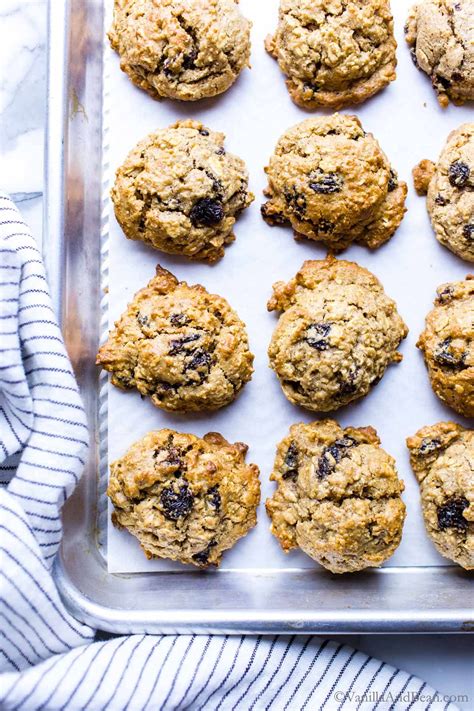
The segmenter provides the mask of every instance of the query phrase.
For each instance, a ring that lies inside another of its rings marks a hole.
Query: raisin
[[[176,390],[177,386],[176,386],[164,381],[156,381],[155,384],[155,389],[157,394],[161,394],[172,391],[172,390]]]
[[[391,192],[395,190],[398,186],[398,180],[396,172],[392,169],[390,169],[390,176],[388,184],[388,192]]]
[[[219,510],[221,506],[221,496],[219,492],[219,486],[215,485],[209,489],[207,493],[210,498],[210,504],[217,510]]]
[[[330,221],[323,218],[317,223],[317,230],[318,232],[323,234],[327,234],[331,233],[334,229],[334,223],[330,222]]]
[[[347,396],[352,395],[358,390],[358,386],[355,381],[359,371],[357,368],[353,371],[349,372],[347,378],[339,381],[339,395],[343,396]]]
[[[461,9],[461,3],[456,3],[454,6],[454,8],[456,11],[460,11]]]
[[[465,224],[463,228],[463,235],[466,239],[470,240],[474,240],[474,224]]]
[[[422,441],[417,453],[420,456],[424,456],[431,453],[435,451],[441,447],[441,441],[438,439],[434,439],[424,438]]]
[[[419,63],[416,54],[416,46],[410,48],[410,55],[413,63],[416,68],[419,69]]]
[[[208,352],[201,348],[191,352],[192,357],[190,362],[185,365],[185,370],[193,369],[194,370],[205,367],[208,371],[211,363],[211,357]]]
[[[121,375],[117,375],[115,372],[114,377],[114,378],[122,387],[127,388],[132,388],[133,386],[133,381],[131,377],[129,376]]]
[[[456,161],[450,165],[449,170],[449,182],[453,187],[462,188],[466,185],[469,179],[470,175],[470,170],[469,166],[465,163],[461,161]]]
[[[330,347],[329,342],[326,337],[328,336],[331,330],[331,325],[326,323],[316,323],[311,325],[307,328],[305,339],[309,346],[317,350],[322,351],[326,350]]]
[[[194,227],[203,226],[210,227],[218,224],[224,219],[224,209],[221,201],[211,198],[201,198],[193,206],[190,213],[190,220]]]
[[[325,173],[320,169],[316,170],[310,176],[310,180],[309,187],[315,192],[319,194],[331,194],[340,192],[344,183],[344,180],[342,176],[333,172]]]
[[[175,472],[175,476],[181,476],[180,472],[184,466],[184,463],[182,457],[183,452],[177,448],[172,446],[172,441],[167,447],[163,448],[159,448],[155,450],[153,454],[153,458],[156,459],[162,452],[166,452],[166,458],[160,461],[160,464],[165,464],[169,466],[177,468],[177,471]]]
[[[334,471],[336,464],[340,462],[342,458],[346,457],[349,453],[347,450],[357,444],[355,440],[351,437],[343,437],[332,444],[324,448],[321,456],[318,461],[318,476],[321,480],[325,478]]]
[[[450,88],[451,84],[451,81],[441,75],[437,74],[433,79],[433,83],[434,85],[439,84],[442,88],[446,90]]]
[[[208,563],[210,553],[212,548],[216,545],[216,541],[211,541],[205,549],[193,555],[192,557],[194,561],[201,565],[207,565]]]
[[[199,132],[200,135],[205,136],[209,136],[209,131],[205,129],[200,129]]]
[[[163,514],[170,520],[176,521],[181,518],[188,516],[193,506],[194,498],[187,484],[183,483],[177,490],[172,486],[165,488],[161,491],[160,498],[161,504],[163,508]]]
[[[447,286],[438,296],[438,301],[442,303],[445,303],[451,300],[453,296],[454,292],[454,290],[452,286]]]
[[[211,171],[207,170],[205,170],[205,172],[207,176],[212,182],[212,187],[215,192],[218,196],[221,196],[223,191],[223,187],[222,183]]]
[[[460,530],[466,530],[468,526],[468,522],[463,515],[463,511],[469,506],[469,502],[463,497],[452,497],[445,502],[442,506],[438,507],[437,514],[439,530],[454,528]]]
[[[178,339],[174,339],[170,342],[169,355],[175,355],[187,350],[185,347],[188,343],[194,342],[200,339],[200,334],[193,334]]]
[[[149,324],[149,317],[145,315],[143,315],[139,313],[137,316],[137,320],[140,326],[143,327],[148,326]]]
[[[171,67],[171,62],[170,58],[167,58],[164,62],[162,68],[163,73],[166,77],[170,78],[173,74],[173,71]]]
[[[169,319],[171,324],[174,326],[184,326],[188,324],[189,320],[186,314],[180,313],[175,313],[177,314],[172,314]]]
[[[305,196],[297,191],[295,185],[291,190],[287,190],[283,193],[288,206],[298,219],[304,220],[306,215],[307,203]]]
[[[440,194],[438,194],[435,199],[435,203],[438,205],[443,206],[445,206],[447,203],[446,199]]]
[[[218,155],[225,155],[226,153],[226,151],[224,147],[223,146],[221,147],[215,151],[215,154]]]
[[[286,470],[283,474],[283,479],[293,478],[297,476],[298,472],[298,449],[295,443],[291,442],[286,454],[284,461],[284,465]]]
[[[186,55],[184,57],[182,65],[185,70],[191,69],[195,69],[195,61],[198,56],[198,51],[196,47],[193,47],[190,52]],[[205,135],[207,134],[202,134]]]
[[[452,339],[449,337],[438,344],[438,347],[434,354],[434,360],[440,365],[452,369],[463,369],[465,366],[465,362],[466,354],[456,355],[450,351]]]
[[[285,216],[280,213],[276,213],[271,209],[269,213],[269,207],[268,203],[264,203],[266,204],[261,205],[260,211],[263,218],[265,220],[272,224],[284,225],[287,224],[287,220]]]

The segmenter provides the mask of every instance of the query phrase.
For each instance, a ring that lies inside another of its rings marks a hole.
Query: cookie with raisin
[[[248,189],[248,174],[243,160],[225,150],[223,134],[212,131],[197,121],[184,120],[164,129],[157,130],[138,143],[118,169],[111,193],[116,218],[127,238],[140,241],[166,253],[183,255],[191,259],[213,262],[223,257],[225,246],[234,241],[233,227],[239,214],[253,201],[254,197]]]
[[[411,8],[405,28],[406,36],[415,66],[426,73],[430,79],[441,106],[446,107],[450,101],[458,105],[474,100],[474,45],[472,34],[474,24],[474,0],[421,0]]]
[[[151,432],[134,444],[122,457],[111,464],[108,494],[114,507],[112,518],[114,525],[126,529],[139,540],[141,547],[148,558],[166,558],[202,567],[219,565],[223,552],[229,549],[256,525],[256,510],[260,500],[259,470],[256,464],[246,464],[247,445],[240,443],[230,444],[219,433],[210,433],[201,438],[167,429]]]
[[[366,395],[372,387],[380,381],[390,363],[402,361],[398,347],[409,331],[398,313],[395,302],[386,295],[380,282],[372,273],[356,264],[329,256],[325,260],[305,262],[296,276],[287,283],[278,282],[273,286],[274,293],[268,304],[268,309],[282,312],[272,337],[269,349],[270,365],[277,375],[285,395],[291,403],[315,411],[326,412],[335,410]]]
[[[458,413],[467,417],[474,417],[474,275],[468,275],[464,281],[444,284],[438,288],[433,310],[427,316],[424,330],[418,339],[417,346],[423,353],[432,387],[437,396]]]
[[[474,123],[466,123],[451,133],[436,165],[428,160],[421,161],[413,171],[416,191],[421,195],[427,194],[427,209],[436,237],[440,243],[464,260],[474,263]]]
[[[278,28],[274,36],[269,36],[265,44],[267,51],[276,59],[282,71],[287,77],[287,88],[294,102],[304,108],[328,107],[335,109],[361,103],[381,90],[396,78],[396,43],[393,32],[393,22],[389,0],[349,0],[345,2],[330,0],[280,0]]]
[[[144,0],[115,0],[113,22],[109,36],[112,47],[119,55],[121,68],[135,84],[155,99],[164,98],[193,101],[222,94],[234,83],[244,68],[249,65],[251,23],[239,13],[238,0]]]
[[[400,496],[405,486],[398,476],[394,459],[380,447],[380,441],[374,428],[341,427],[331,419],[307,424],[295,424],[290,429],[289,435],[279,443],[271,479],[276,482],[277,488],[272,497],[267,500],[266,507],[272,522],[271,529],[285,552],[297,547],[333,573],[353,572],[380,565],[392,555],[400,543],[405,515],[405,506]]]
[[[287,130],[279,140],[266,170],[268,177],[268,187],[265,193],[269,199],[262,207],[262,215],[269,224],[291,224],[296,236],[323,242],[333,254],[342,251],[354,242],[375,249],[392,237],[404,217],[407,186],[398,177],[373,135],[365,132],[357,116],[335,114],[328,116],[308,119]]]
[[[411,464],[420,486],[421,503],[426,530],[440,554],[468,570],[474,569],[474,431],[466,429],[453,422],[441,422],[421,428],[414,436],[407,439]]]
[[[186,282],[180,282],[170,272],[158,266],[154,277],[147,286],[136,294],[126,310],[109,334],[107,342],[100,348],[96,363],[112,374],[111,383],[124,390],[137,389],[141,395],[149,397],[154,405],[165,410],[183,412],[216,410],[231,403],[253,374],[253,356],[250,351],[245,325],[223,297],[209,293],[202,285],[189,286]]]

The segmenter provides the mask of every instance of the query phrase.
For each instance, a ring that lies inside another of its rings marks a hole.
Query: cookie
[[[223,93],[234,83],[243,69],[249,65],[251,23],[240,14],[237,0],[141,0],[115,0],[113,23],[109,33],[109,38],[113,49],[119,54],[121,68],[137,86],[149,93],[154,99],[167,98],[185,101],[194,101]]]
[[[393,21],[388,0],[281,0],[278,27],[275,35],[267,38],[265,45],[268,52],[276,59],[282,71],[288,78],[286,83],[291,97],[296,104],[304,108],[330,107],[334,109],[362,102],[375,94],[396,78],[396,43],[393,33]]]
[[[235,239],[232,229],[238,216],[255,198],[248,190],[248,174],[243,160],[225,151],[223,134],[214,132],[195,120],[178,121],[168,128],[158,130],[139,142],[116,172],[116,178],[111,194],[117,219],[127,238],[144,242],[166,253],[183,255],[191,259],[214,262],[224,256],[224,247]]]
[[[415,187],[420,195],[427,194],[427,208],[437,240],[465,261],[474,262],[474,123],[466,123],[451,133],[436,165],[428,160],[421,161],[413,170]]]
[[[216,410],[231,403],[252,375],[253,356],[250,351],[245,325],[224,298],[208,293],[202,285],[188,286],[187,282],[180,282],[169,272],[158,266],[154,277],[145,288],[138,292],[109,335],[107,342],[100,348],[96,362],[112,374],[111,383],[124,390],[136,388],[141,395],[149,397],[154,405],[165,410],[183,412]]]
[[[296,276],[287,283],[278,282],[273,286],[274,293],[268,304],[268,309],[283,312],[273,334],[269,349],[270,364],[277,375],[285,395],[291,403],[305,407],[310,410],[325,412],[335,410],[366,395],[372,386],[379,382],[390,362],[401,362],[402,356],[396,350],[409,331],[397,311],[395,302],[386,295],[381,284],[373,274],[355,263],[336,259],[330,256],[320,261],[306,261]]]
[[[446,107],[450,101],[458,105],[474,99],[474,42],[473,38],[474,18],[474,0],[421,0],[411,9],[405,29],[407,42],[410,46],[413,60],[416,66],[427,74],[431,80],[441,106]]]
[[[438,288],[433,310],[427,315],[425,329],[418,339],[417,346],[423,353],[432,388],[437,396],[458,413],[467,417],[474,417],[474,275],[468,275],[465,281],[443,284]]]
[[[241,443],[230,444],[219,434],[210,432],[201,439],[193,435],[164,429],[149,433],[129,449],[124,456],[111,464],[109,485],[107,492],[114,506],[113,523],[127,530],[138,539],[143,550],[148,558],[166,558],[205,567],[211,565],[218,566],[224,551],[230,548],[256,524],[256,509],[260,500],[259,470],[255,464],[245,464],[247,445]]]
[[[266,169],[269,184],[266,193],[269,199],[262,207],[262,216],[271,224],[283,224],[290,223],[297,235],[325,243],[332,252],[342,251],[354,242],[373,248],[379,247],[391,237],[399,226],[405,212],[406,184],[400,181],[374,137],[364,131],[358,118],[354,116],[335,114],[331,116],[308,119],[289,129],[280,139]]]
[[[424,427],[407,440],[412,468],[419,482],[423,516],[427,532],[440,554],[469,570],[474,568],[474,431],[465,429],[459,425],[452,422],[440,422],[435,425]]]
[[[405,505],[400,497],[405,485],[398,478],[394,459],[380,447],[380,441],[374,428],[341,428],[337,422],[329,419],[307,424],[296,424],[291,427],[289,435],[279,443],[271,479],[277,483],[277,490],[266,503],[267,512],[272,520],[271,530],[285,552],[297,547],[333,573],[355,572],[366,568],[379,566],[392,555],[400,543],[405,515]]]

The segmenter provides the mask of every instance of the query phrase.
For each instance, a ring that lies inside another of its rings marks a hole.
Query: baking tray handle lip
[[[474,622],[472,618],[472,608],[436,611],[430,610],[387,610],[382,621],[378,610],[373,611],[360,609],[315,611],[299,613],[294,610],[211,610],[194,609],[188,610],[135,610],[103,606],[84,595],[72,584],[65,571],[59,555],[54,563],[54,576],[59,593],[67,609],[76,619],[97,629],[118,634],[142,633],[153,634],[292,634],[385,634],[468,633],[474,631]]]
[[[47,76],[47,106],[45,140],[43,223],[43,256],[54,309],[62,326],[62,309],[65,255],[64,242],[64,198],[66,129],[68,112],[67,107],[68,98],[67,93],[67,26],[69,10],[69,0],[58,1],[48,0],[47,21],[48,29]]]

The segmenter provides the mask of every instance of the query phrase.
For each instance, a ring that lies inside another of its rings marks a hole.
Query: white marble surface
[[[47,0],[0,0],[0,188],[11,194],[36,234],[41,235],[42,211],[44,132],[46,109],[46,46]]]
[[[11,194],[37,236],[41,235],[42,213],[44,134],[46,107],[46,22],[47,0],[0,0],[0,188]],[[472,639],[462,635],[424,636],[374,636],[363,635],[345,639],[347,642],[425,679],[444,694],[468,694],[470,701],[458,705],[465,709],[474,709],[473,654]]]

